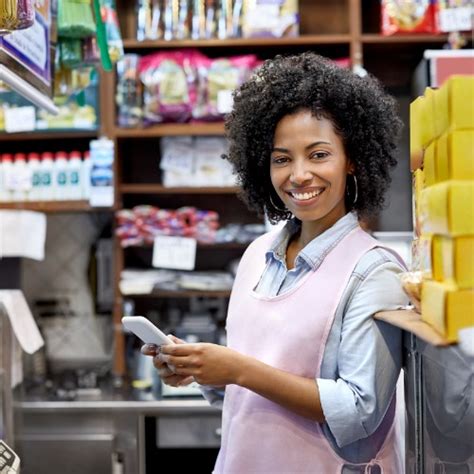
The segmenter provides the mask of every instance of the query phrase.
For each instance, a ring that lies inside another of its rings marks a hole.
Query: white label
[[[31,131],[35,130],[36,117],[35,116],[35,108],[32,106],[23,106],[25,107],[8,108],[4,107],[5,124],[5,128],[6,132],[10,133]]]
[[[217,101],[217,108],[219,113],[224,114],[230,113],[232,111],[233,103],[232,90],[220,90],[219,92],[218,90]]]
[[[459,7],[455,8],[441,9],[439,15],[440,23],[440,27],[441,31],[445,32],[458,31],[466,31],[472,29],[472,15],[474,10],[470,7]]]
[[[34,64],[44,70],[48,58],[47,53],[47,49],[49,46],[46,42],[45,28],[36,20],[31,27],[24,30],[15,31],[5,36],[5,40],[15,47],[18,51],[22,53]]]
[[[182,270],[194,270],[195,264],[197,242],[195,239],[189,238],[169,236],[157,236],[154,241],[152,265],[155,267]]]
[[[182,173],[193,174],[193,165],[194,161],[193,154],[192,141],[182,140],[178,138],[171,140],[171,139],[166,142],[160,164],[161,170],[180,172]]]

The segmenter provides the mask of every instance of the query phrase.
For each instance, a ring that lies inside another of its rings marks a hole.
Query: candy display
[[[0,35],[7,34],[14,30],[19,30],[28,28],[33,25],[35,17],[35,12],[33,0],[5,0],[0,3]]]
[[[155,236],[160,235],[191,237],[201,242],[209,243],[215,241],[216,232],[219,226],[219,214],[213,211],[200,210],[193,207],[183,207],[176,210],[161,209],[153,206],[137,206],[130,210],[126,209],[121,210],[116,213],[117,225],[116,234],[120,241],[122,247],[149,244],[153,243]]]

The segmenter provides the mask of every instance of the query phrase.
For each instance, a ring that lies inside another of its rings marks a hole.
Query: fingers
[[[192,353],[197,353],[201,351],[205,345],[204,343],[179,343],[171,345],[171,344],[160,346],[160,353],[165,354],[170,354],[178,356],[186,356]]]
[[[187,385],[191,382],[193,381],[192,376],[190,381],[188,382],[189,377],[182,377],[184,376],[174,374],[165,378],[162,378],[163,382],[167,385],[173,386],[176,387]]]
[[[168,336],[174,343],[179,344],[186,344],[186,342],[184,340],[180,339],[173,335],[172,334],[168,334]]]
[[[158,346],[157,346],[153,344],[144,344],[141,348],[141,353],[145,355],[154,356],[158,353]]]

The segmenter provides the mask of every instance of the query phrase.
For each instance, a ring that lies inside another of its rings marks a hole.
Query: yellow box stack
[[[474,326],[474,76],[451,76],[439,90],[427,88],[424,95],[413,102],[410,109],[410,140],[411,168],[413,172],[413,207],[415,238],[413,249],[415,270],[422,271],[423,281],[421,303],[422,319],[432,325],[451,342],[457,342],[459,329]]]

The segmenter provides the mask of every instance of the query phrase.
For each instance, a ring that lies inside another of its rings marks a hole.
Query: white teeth
[[[304,200],[308,200],[317,196],[322,193],[323,190],[318,190],[320,191],[317,191],[309,193],[298,193],[300,194],[295,193],[291,193],[292,197],[296,198],[295,199],[303,201]]]

